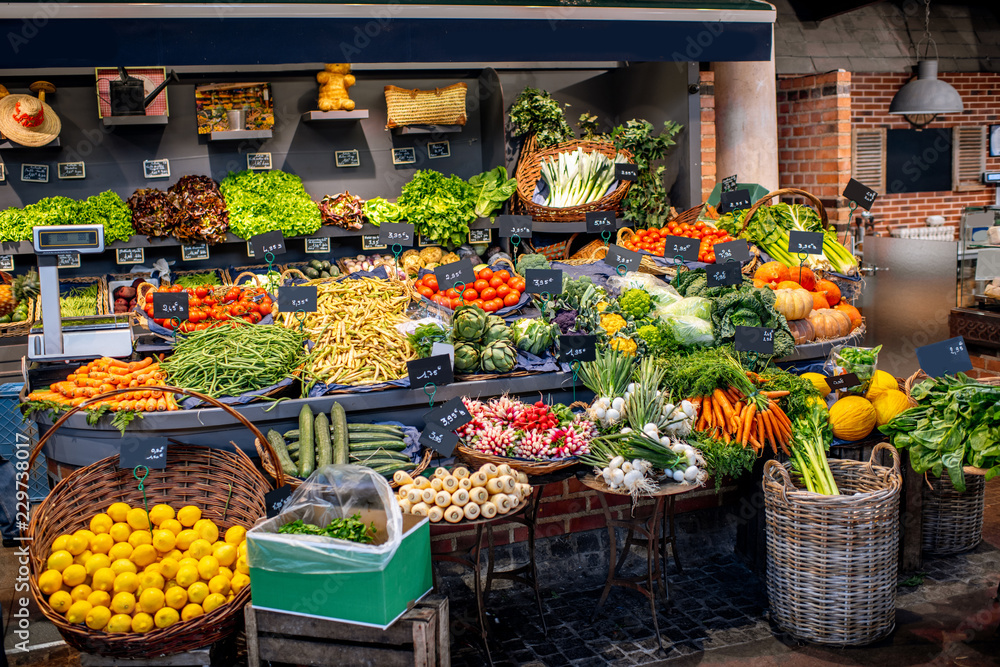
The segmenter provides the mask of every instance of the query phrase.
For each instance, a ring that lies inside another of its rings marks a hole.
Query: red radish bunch
[[[562,421],[556,411],[541,401],[531,405],[504,396],[485,402],[463,397],[463,402],[473,419],[467,424],[455,430],[465,445],[487,454],[538,460],[564,458],[589,453],[590,440],[598,434],[595,426],[585,415],[575,415]],[[563,414],[569,413],[563,408]]]

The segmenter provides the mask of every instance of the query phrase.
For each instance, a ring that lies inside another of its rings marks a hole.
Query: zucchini
[[[300,436],[300,432],[298,428],[284,432],[283,436],[287,440],[298,440]]]
[[[333,429],[333,455],[334,463],[339,464],[344,464],[348,463],[348,430],[349,428],[346,417],[346,413],[342,405],[335,401],[331,407],[330,418],[330,422]]]
[[[396,435],[403,436],[403,432],[400,427],[389,425],[350,423],[347,430],[351,433],[373,432],[378,433],[388,433]]]
[[[308,478],[315,469],[315,454],[313,436],[313,427],[314,421],[313,412],[307,403],[302,408],[299,417],[300,445],[298,473],[300,478]]]
[[[351,442],[350,447],[350,451],[352,454],[356,452],[365,452],[376,451],[380,449],[399,452],[404,450],[406,446],[404,442],[400,441],[372,441],[368,442],[357,443]]]
[[[325,413],[322,412],[316,415],[314,423],[315,430],[316,450],[316,468],[329,465],[333,462],[333,455],[329,420]]]
[[[371,460],[381,459],[405,461],[410,461],[410,457],[400,453],[382,450],[374,452],[366,452],[358,454],[352,453],[349,458],[351,462],[363,462]]]
[[[292,461],[281,434],[272,429],[267,432],[266,437],[274,450],[278,458],[278,462],[285,475],[298,476],[298,469]]]
[[[287,444],[287,448],[290,453],[298,453],[300,445],[298,439]]]

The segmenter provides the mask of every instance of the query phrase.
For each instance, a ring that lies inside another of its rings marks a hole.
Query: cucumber
[[[409,457],[401,453],[382,450],[374,452],[365,452],[357,454],[352,453],[349,458],[351,462],[364,462],[381,459],[405,461],[410,461]]]
[[[316,415],[314,423],[315,430],[316,450],[316,464],[317,468],[327,465],[330,465],[333,461],[333,455],[329,420],[325,413],[322,412]]]
[[[349,428],[346,417],[346,413],[342,405],[335,401],[331,407],[330,418],[333,431],[333,451],[334,463],[339,464],[344,464],[348,463],[348,430]]]
[[[364,432],[371,433],[389,433],[403,437],[403,431],[400,427],[389,425],[350,423],[347,430],[351,433],[360,433]]]
[[[297,453],[299,450],[300,444],[298,440],[288,443],[287,448],[290,454],[293,453]]]
[[[282,434],[286,440],[293,441],[298,441],[300,434],[300,432],[298,428],[287,431]]]
[[[278,462],[284,474],[294,476],[298,474],[297,468],[293,462],[286,448],[284,440],[278,432],[272,429],[267,432],[266,437],[274,450],[278,458]]]
[[[406,446],[404,442],[400,441],[376,441],[357,443],[352,441],[350,445],[350,451],[352,454],[356,452],[365,452],[376,451],[380,449],[398,452],[404,450]]]
[[[348,438],[351,443],[358,442],[391,441],[397,440],[402,442],[404,437],[393,434],[383,433],[370,433],[364,432],[362,433],[351,433]]]
[[[371,468],[376,472],[390,479],[394,473],[399,470],[409,470],[413,468],[413,464],[411,463],[404,464],[400,463],[393,464],[387,464],[378,466]]]
[[[315,453],[313,437],[313,429],[314,419],[312,410],[308,405],[304,405],[299,416],[300,446],[299,459],[298,476],[302,478],[307,478],[315,470]]]
[[[350,462],[354,465],[358,465],[373,468],[390,465],[402,465],[412,468],[413,466],[409,459],[403,460],[392,458],[373,458],[367,461],[362,460]]]

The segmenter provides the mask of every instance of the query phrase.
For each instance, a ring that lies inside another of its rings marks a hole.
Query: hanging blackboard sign
[[[335,156],[336,166],[339,168],[356,167],[360,166],[360,158],[358,150],[354,149],[355,150],[349,150],[335,151]]]
[[[272,169],[272,162],[271,153],[247,153],[247,166],[248,170],[268,170]]]
[[[413,147],[406,147],[402,148],[394,148],[392,151],[392,160],[394,165],[399,165],[412,164],[416,163],[416,149]]]
[[[140,264],[144,262],[144,249],[140,247],[138,248],[116,248],[116,260],[118,264]]]
[[[445,140],[445,141],[427,143],[427,148],[428,158],[431,159],[446,158],[451,156],[450,149],[450,145],[449,141]]]
[[[165,178],[170,178],[170,171],[169,160],[165,158],[164,159],[146,160],[143,163],[144,178],[148,179]]]
[[[207,244],[194,244],[190,245],[181,245],[181,256],[183,261],[205,260],[209,259],[209,248]]]
[[[62,180],[73,179],[85,179],[85,163],[81,161],[79,162],[57,163],[57,177]]]
[[[330,241],[329,237],[307,237],[305,240],[304,252],[308,254],[325,254],[330,252]]]
[[[37,164],[21,164],[21,182],[49,183],[49,166]]]

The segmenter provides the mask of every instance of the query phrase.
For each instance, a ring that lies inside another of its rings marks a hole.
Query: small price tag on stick
[[[614,232],[616,229],[616,220],[614,211],[587,211],[585,215],[587,230],[588,233],[600,233],[605,231]]]
[[[308,313],[317,312],[317,287],[314,285],[307,285],[303,286],[285,286],[278,289],[278,298],[279,310],[283,312],[293,312],[302,311]]]
[[[752,204],[749,191],[750,190],[744,189],[729,191],[724,191],[720,193],[720,202],[719,213],[727,213],[750,208]]]
[[[451,456],[459,442],[459,438],[456,434],[433,423],[427,425],[421,434],[419,443],[439,453],[441,456],[446,458]]]
[[[453,382],[453,368],[450,356],[445,354],[428,357],[407,362],[408,374],[411,388],[419,390],[429,382],[437,386],[447,385]]]
[[[928,345],[916,348],[916,354],[921,368],[928,376],[937,377],[944,375],[950,375],[971,370],[972,364],[963,337],[959,336]]]
[[[559,358],[567,362],[577,361],[582,362],[595,361],[596,357],[596,335],[561,335],[559,338]]]
[[[721,264],[732,261],[741,263],[751,260],[748,242],[742,239],[736,239],[736,240],[715,245],[714,250],[716,257],[716,262]]]
[[[632,251],[617,245],[611,243],[603,261],[617,270],[618,267],[624,265],[626,271],[638,271],[641,263],[642,255],[639,251]]]
[[[706,268],[707,276],[707,283],[708,287],[739,285],[743,283],[742,267],[740,263],[736,262],[726,262],[719,264],[711,265]]]
[[[734,345],[737,352],[753,352],[765,355],[773,355],[774,349],[774,329],[763,327],[736,326]]]
[[[867,210],[870,210],[878,195],[876,191],[868,187],[856,180],[851,178],[842,195],[847,199],[853,201]]]
[[[802,254],[819,255],[823,254],[823,248],[824,236],[822,232],[790,231],[789,234],[788,251],[793,254]]]
[[[502,215],[498,217],[500,238],[510,238],[516,235],[522,239],[532,238],[532,216],[516,215]]]
[[[675,236],[665,236],[665,244],[664,257],[668,259],[672,259],[678,256],[685,261],[698,261],[699,247],[699,241],[685,237]]]
[[[470,414],[466,409],[462,400],[460,397],[454,397],[441,406],[430,411],[424,415],[424,420],[426,424],[437,424],[447,430],[453,431],[470,422],[472,418]]]
[[[170,320],[175,318],[182,322],[188,319],[189,307],[189,295],[185,292],[153,292],[153,315],[154,319],[165,319]]]
[[[452,287],[459,283],[463,284],[467,287],[471,287],[476,280],[476,273],[474,267],[470,259],[464,259],[460,261],[436,267],[434,271],[442,291]]]
[[[532,294],[539,294],[548,293],[551,297],[562,293],[563,287],[563,272],[558,269],[527,269],[525,273],[525,291]]]
[[[250,243],[254,253],[254,257],[260,259],[266,259],[266,254],[278,255],[286,253],[283,235],[281,231],[271,231],[251,237]]]
[[[123,469],[132,469],[140,465],[151,469],[165,469],[166,463],[167,447],[168,443],[166,437],[151,437],[147,438],[130,437],[122,439],[120,445],[119,467]]]
[[[384,245],[389,246],[396,244],[408,247],[412,247],[414,242],[414,228],[412,223],[390,223],[386,222],[381,225],[379,229],[379,242]]]
[[[855,373],[848,373],[842,375],[832,376],[826,378],[827,385],[834,390],[842,390],[862,385],[863,384]]]
[[[285,485],[273,490],[265,493],[266,517],[271,518],[280,514],[289,501],[294,488],[289,485]]]

